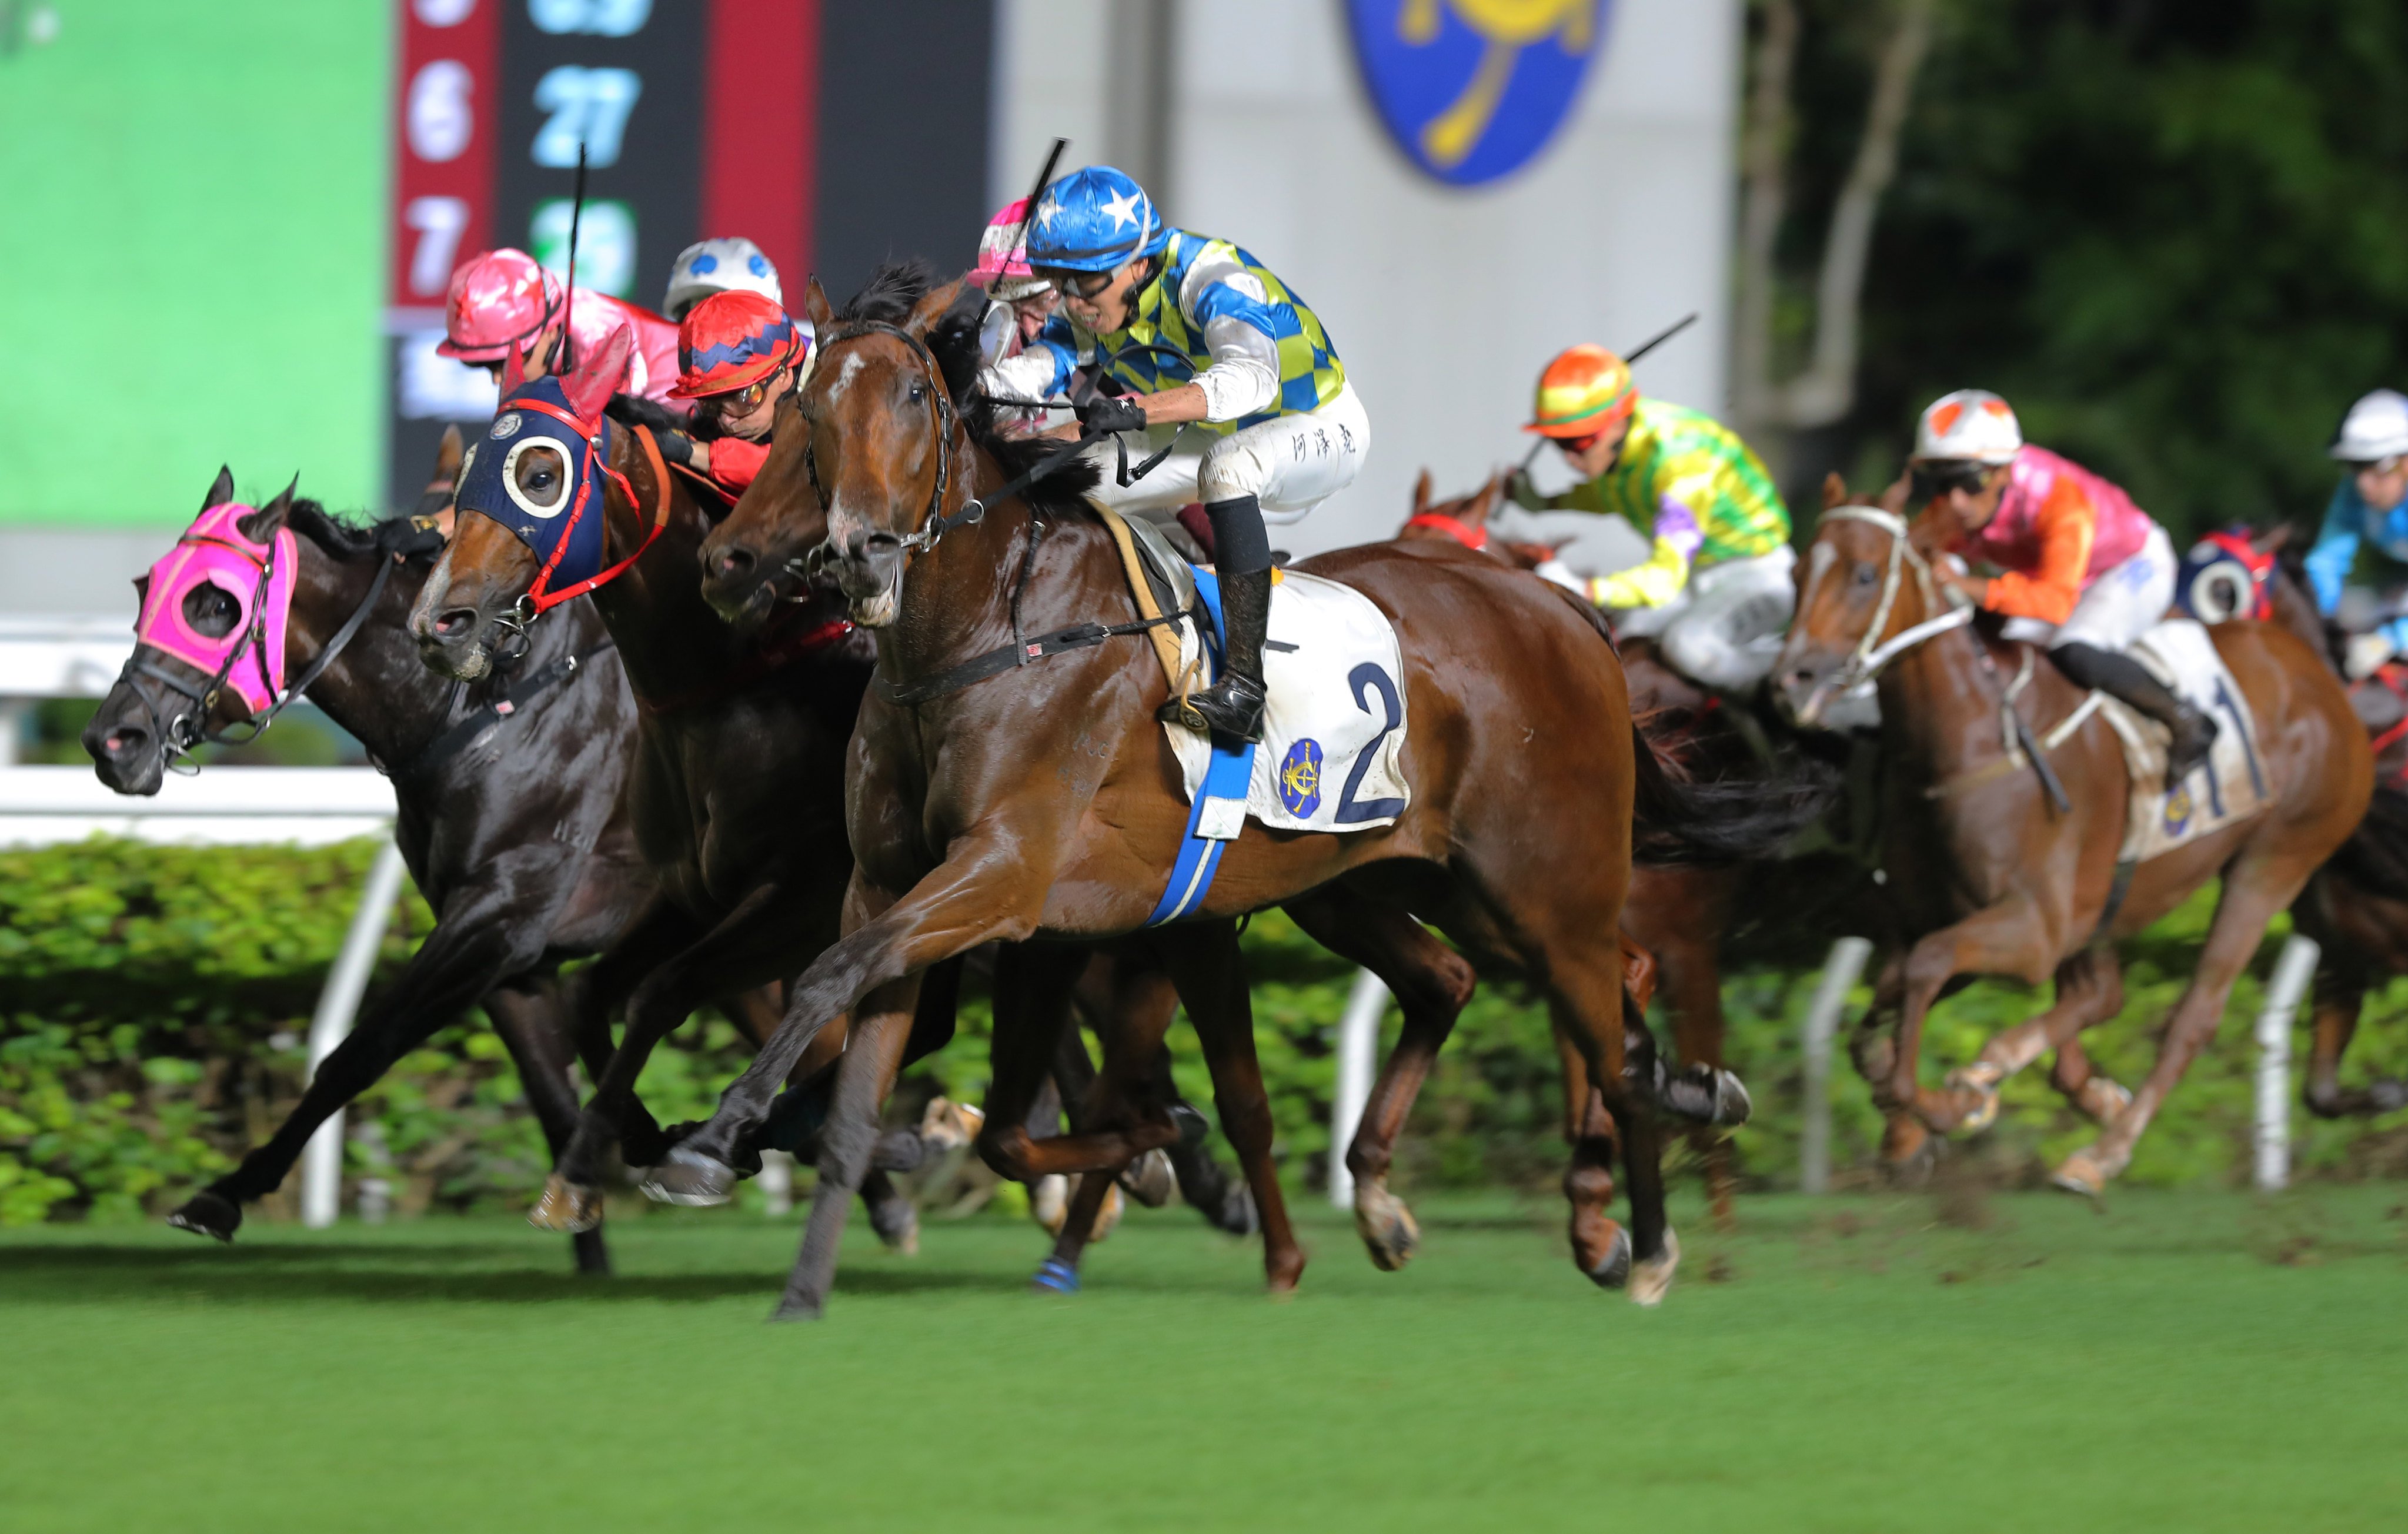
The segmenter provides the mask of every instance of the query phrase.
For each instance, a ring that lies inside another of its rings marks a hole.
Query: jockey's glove
[[[1078,417],[1085,433],[1090,436],[1100,436],[1122,431],[1143,431],[1148,423],[1146,413],[1141,405],[1125,396],[1096,395],[1078,407]]]
[[[655,430],[654,440],[664,459],[688,467],[694,467],[695,441],[682,432],[671,430]]]
[[[2361,680],[2372,675],[2397,653],[2397,648],[2387,636],[2380,632],[2370,632],[2350,637],[2344,653],[2344,673],[2350,681]]]
[[[1579,595],[1585,602],[1588,597],[1587,581],[1558,558],[1550,558],[1535,567],[1534,573],[1543,580],[1558,585]]]

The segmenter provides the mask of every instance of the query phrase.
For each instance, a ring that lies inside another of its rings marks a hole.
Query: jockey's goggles
[[[1986,486],[1991,466],[1976,463],[1938,463],[1911,466],[1911,500],[1918,505],[1953,491],[1962,491],[1970,495],[1979,495]]]
[[[786,370],[781,368],[743,388],[720,394],[700,396],[695,401],[697,411],[722,417],[748,414],[756,409],[767,399],[778,379]]]
[[[1098,297],[1109,289],[1118,275],[1116,269],[1095,272],[1040,265],[1034,268],[1035,275],[1067,295],[1090,302]]]
[[[1598,444],[1612,429],[1611,424],[1580,437],[1551,437],[1556,446],[1567,454],[1577,455],[1587,452]]]
[[[2374,460],[2354,461],[2347,465],[2354,474],[2387,474],[2395,471],[2408,462],[2408,455],[2396,454]]]

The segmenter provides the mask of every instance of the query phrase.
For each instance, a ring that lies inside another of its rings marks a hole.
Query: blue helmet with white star
[[[1125,173],[1111,166],[1088,166],[1051,183],[1040,199],[1026,239],[1027,260],[1034,266],[1093,272],[1113,269],[1139,256],[1156,254],[1167,245],[1169,233],[1145,192]]]

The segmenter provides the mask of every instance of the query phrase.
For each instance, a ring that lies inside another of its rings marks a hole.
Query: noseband
[[[1873,507],[1842,506],[1824,512],[1822,521],[1858,522],[1884,531],[1891,539],[1889,558],[1875,612],[1852,654],[1811,696],[1807,712],[1816,711],[1828,697],[1846,694],[1873,681],[1893,659],[1938,635],[1971,623],[1976,609],[1971,606],[1951,607],[1938,616],[1911,626],[1885,641],[1880,638],[1903,586],[1907,567],[1912,566],[1928,609],[1945,605],[1928,561],[1912,546],[1905,518]],[[1817,571],[1800,604],[1801,612],[1809,609],[1825,571]]]
[[[892,539],[905,554],[932,551],[951,529],[981,521],[987,508],[980,498],[970,497],[960,510],[948,515],[942,510],[952,480],[952,448],[953,430],[958,419],[940,368],[924,341],[902,327],[882,322],[865,322],[838,332],[822,342],[818,351],[824,366],[826,353],[837,346],[881,334],[899,339],[911,352],[926,378],[937,448],[937,467],[934,486],[919,527],[909,535],[872,534],[872,540]],[[817,472],[815,451],[807,445],[805,458],[807,475],[823,506],[831,504]],[[811,552],[814,566],[832,555],[825,541]]]

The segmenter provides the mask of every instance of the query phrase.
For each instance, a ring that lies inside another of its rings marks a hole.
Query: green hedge
[[[156,1213],[257,1143],[298,1097],[308,1018],[374,851],[367,841],[329,848],[167,848],[98,839],[73,847],[0,853],[0,1223]],[[355,1109],[347,1156],[353,1175],[389,1178],[402,1209],[520,1207],[540,1182],[548,1158],[499,1041],[473,1016],[411,1054]],[[1420,1102],[1398,1162],[1406,1183],[1544,1185],[1561,1166],[1555,1058],[1542,1009],[1506,987],[1487,986],[1470,1004]],[[1352,973],[1270,912],[1247,932],[1259,1048],[1274,1101],[1283,1160],[1298,1182],[1318,1184],[1326,1172],[1334,1029]],[[2239,1180],[2246,1171],[2254,1052],[2247,1032],[2261,993],[2255,973],[2240,985],[2218,1039],[2151,1131],[2129,1175],[2144,1183]],[[1796,1039],[1814,976],[1754,969],[1727,981],[1731,1057],[1755,1091],[1758,1117],[1735,1139],[1739,1168],[1752,1183],[1775,1185],[1795,1175],[1799,1080]],[[2094,1056],[2128,1085],[2145,1074],[2157,1027],[2189,972],[2210,909],[2202,896],[2129,949],[2125,1018],[2089,1036]],[[2002,1180],[2028,1180],[2088,1135],[2033,1070],[2010,1086],[2000,1124],[1958,1152]],[[664,1122],[702,1115],[744,1058],[726,1023],[709,1017],[658,1053],[641,1088]],[[2368,1125],[2296,1118],[2304,1169],[2328,1177],[2408,1172],[2408,1112]],[[1926,1054],[1933,1076],[2041,1003],[2013,986],[1979,985],[1942,1006]],[[913,1071],[897,1112],[939,1090],[976,1099],[984,1084],[990,1011],[973,987],[955,1042]],[[2408,1075],[2407,981],[2372,1002],[2350,1072]],[[1865,1177],[1880,1126],[1862,1085],[1842,1062],[1834,1068],[1836,1165]],[[378,981],[387,981],[432,922],[413,895],[387,933]],[[1200,1103],[1211,1090],[1191,1033],[1172,1032],[1182,1085]]]

